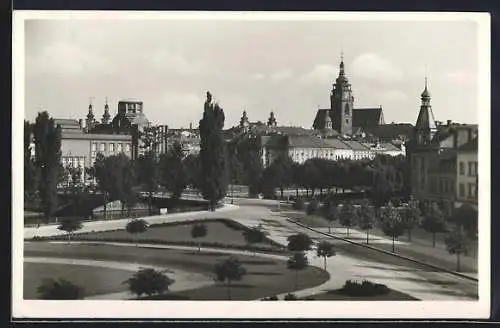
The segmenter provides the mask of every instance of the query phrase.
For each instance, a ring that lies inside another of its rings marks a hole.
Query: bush
[[[300,210],[300,211],[304,210],[305,204],[304,205],[304,200],[302,198],[298,198],[298,200],[297,198],[293,204],[293,208],[296,210]]]
[[[71,282],[61,278],[57,280],[53,279],[44,279],[41,285],[37,289],[38,294],[41,299],[52,300],[59,300],[84,299],[84,289],[76,285]]]
[[[317,210],[319,205],[317,200],[315,199],[313,199],[307,206],[306,211],[307,215],[311,215],[315,213]]]
[[[288,293],[288,294],[284,296],[284,300],[287,301],[291,301],[298,300],[297,296],[293,293]]]
[[[360,283],[356,281],[347,280],[343,287],[340,290],[341,293],[350,296],[372,296],[383,295],[388,294],[390,290],[386,285],[374,283],[366,280],[364,280]]]

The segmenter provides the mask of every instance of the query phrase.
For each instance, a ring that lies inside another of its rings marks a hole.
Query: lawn
[[[62,244],[54,244],[43,242],[26,242],[25,247],[25,256],[56,257],[81,259],[104,260],[131,262],[161,266],[187,271],[195,272],[212,276],[213,267],[217,261],[227,258],[231,255],[205,251],[200,252],[192,251],[135,247],[124,247],[108,245]],[[234,300],[251,300],[283,293],[295,291],[295,273],[287,269],[286,261],[249,255],[236,255],[245,268],[247,273],[242,280],[233,283],[232,294]],[[178,298],[197,300],[225,300],[227,296],[226,286],[214,285],[197,289],[177,292]],[[329,273],[317,267],[309,267],[299,273],[299,289],[309,288],[323,283],[329,279]],[[86,270],[81,273],[77,270],[71,280],[78,280],[77,276],[87,274]],[[88,279],[89,286],[84,285],[84,289],[95,288],[90,286],[95,283],[92,279]],[[110,288],[117,282],[110,281]],[[26,276],[31,275],[30,271],[25,271]],[[115,281],[123,281],[120,277]],[[28,277],[24,279],[34,279]]]
[[[194,222],[176,222],[158,226],[152,226],[144,233],[133,236],[124,230],[108,231],[87,233],[80,235],[76,235],[71,239],[95,240],[130,241],[133,237],[139,242],[163,242],[176,244],[186,242],[197,243],[199,242],[203,245],[215,246],[213,244],[242,247],[248,245],[243,236],[244,228],[236,223],[231,224],[229,220],[214,219],[212,220],[202,220],[207,229],[207,235],[196,239],[192,238],[191,232]],[[260,247],[264,247],[270,250],[280,251],[282,249],[268,239],[263,243],[252,244],[253,246]]]
[[[358,296],[360,297],[349,296],[344,294],[338,290],[331,290],[326,292],[317,294],[303,299],[312,300],[328,300],[351,301],[418,301],[419,299],[413,297],[407,294],[393,290],[390,290],[388,294],[383,295],[371,296]]]
[[[37,288],[45,278],[51,278],[55,279],[62,278],[72,282],[77,285],[83,287],[85,296],[118,292],[126,290],[126,285],[121,283],[129,278],[134,273],[127,270],[81,265],[66,264],[46,263],[30,263],[24,262],[24,272],[23,295],[24,299],[38,299]]]

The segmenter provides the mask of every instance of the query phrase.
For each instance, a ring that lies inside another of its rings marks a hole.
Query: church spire
[[[341,51],[341,59],[339,72],[339,76],[345,76],[345,70],[343,56],[344,58],[343,53],[343,51]]]
[[[107,97],[106,97],[104,109],[104,113],[101,120],[103,124],[108,124],[110,119],[110,115],[109,110],[108,101]]]
[[[430,93],[428,89],[428,80],[425,76],[425,84],[424,89],[421,95],[421,105],[415,128],[417,132],[417,142],[422,145],[430,143],[437,130],[437,125],[433,113],[432,108],[430,103],[431,97]]]

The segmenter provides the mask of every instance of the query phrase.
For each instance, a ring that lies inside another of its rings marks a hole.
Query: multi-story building
[[[428,90],[426,81],[425,88],[421,96],[421,105],[412,140],[407,145],[407,155],[410,161],[412,195],[421,201],[426,202],[434,201],[440,203],[449,215],[454,207],[457,190],[457,168],[460,173],[460,164],[456,165],[459,148],[468,143],[477,136],[477,125],[461,124],[455,124],[450,121],[445,125],[436,123],[430,102],[431,96]]]
[[[478,136],[457,149],[456,164],[456,177],[457,175],[456,184],[456,201],[455,206],[458,207],[464,204],[470,205],[477,210],[478,200]]]

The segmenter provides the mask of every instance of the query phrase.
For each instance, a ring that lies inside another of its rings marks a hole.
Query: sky
[[[155,124],[165,124],[172,128],[197,126],[202,114],[206,91],[210,91],[225,113],[227,128],[238,123],[244,109],[251,121],[266,121],[273,110],[279,125],[311,127],[318,107],[329,108],[329,96],[342,54],[355,99],[354,108],[383,106],[385,122],[416,123],[425,76],[432,96],[431,103],[436,120],[469,123],[478,123],[478,30],[475,21],[360,21],[214,20],[80,19],[28,20],[25,24],[25,118],[33,121],[38,111],[46,110],[55,118],[85,118],[91,100],[96,117],[100,119],[107,97],[112,117],[116,113],[118,101],[125,98],[135,98],[144,102],[144,114]]]

